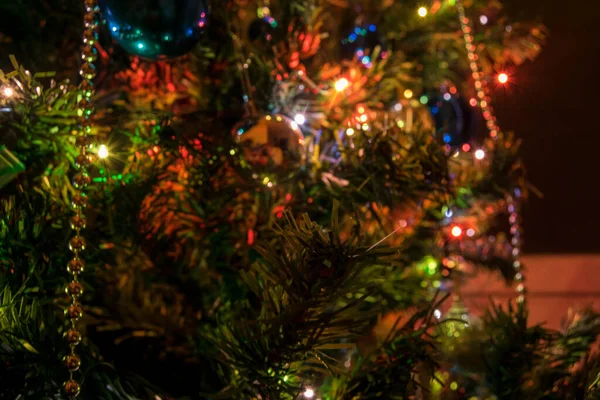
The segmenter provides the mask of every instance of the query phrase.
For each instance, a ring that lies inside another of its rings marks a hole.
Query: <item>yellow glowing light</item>
[[[418,12],[418,15],[423,18],[424,17],[426,16],[428,12],[426,8],[424,7],[420,7],[417,12]]]
[[[349,136],[355,135],[354,134],[355,132],[353,128],[349,128],[346,130],[346,134]]]
[[[363,114],[365,111],[364,107],[360,106],[359,106],[357,110],[359,114]]]
[[[2,91],[4,96],[8,98],[12,97],[14,94],[14,93],[13,89],[9,87],[4,87]]]
[[[508,75],[505,73],[500,73],[498,76],[498,82],[502,84],[504,84],[508,82]]]
[[[478,160],[482,160],[485,156],[485,151],[480,149],[475,151],[475,158]]]
[[[451,232],[452,236],[456,237],[460,237],[462,234],[462,229],[458,226],[454,226],[451,230]]]
[[[341,78],[335,82],[335,90],[339,92],[341,92],[345,90],[349,85],[349,81],[345,78]]]
[[[404,92],[404,96],[409,99],[413,97],[413,91],[409,89],[406,89]]]
[[[97,154],[99,158],[104,159],[108,157],[109,155],[109,151],[106,145],[100,145],[98,149]]]

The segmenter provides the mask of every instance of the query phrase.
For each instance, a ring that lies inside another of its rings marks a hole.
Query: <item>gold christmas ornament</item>
[[[233,129],[233,135],[243,149],[244,161],[250,165],[255,173],[256,177],[264,180],[266,175],[273,173],[291,171],[304,165],[306,160],[304,137],[297,123],[286,116],[277,114],[269,115],[256,119],[251,118],[240,123]],[[266,179],[265,183],[272,182]]]

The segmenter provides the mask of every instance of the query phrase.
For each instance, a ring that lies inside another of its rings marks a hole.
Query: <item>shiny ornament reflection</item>
[[[154,60],[172,58],[183,55],[190,51],[199,41],[207,23],[209,9],[207,0],[178,0],[168,1],[148,0],[144,1],[136,0],[100,0],[99,5],[103,18],[112,37],[130,54]]]

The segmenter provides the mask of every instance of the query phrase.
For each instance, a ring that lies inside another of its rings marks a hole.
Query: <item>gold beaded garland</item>
[[[85,9],[84,20],[85,29],[82,36],[83,45],[82,52],[82,64],[80,70],[82,81],[80,85],[81,98],[77,106],[78,123],[79,129],[75,132],[77,136],[75,142],[79,152],[75,159],[75,165],[78,170],[73,179],[73,185],[76,191],[72,198],[72,204],[75,214],[71,219],[71,227],[75,235],[69,240],[69,248],[73,253],[73,258],[67,263],[67,270],[72,276],[71,281],[64,290],[71,299],[70,305],[65,309],[65,315],[69,321],[70,328],[64,333],[64,338],[69,347],[69,353],[63,358],[63,362],[69,373],[69,378],[63,385],[64,392],[69,399],[73,399],[79,395],[81,389],[80,385],[74,377],[74,372],[80,369],[81,360],[76,351],[76,346],[82,341],[82,335],[76,328],[76,323],[83,315],[83,308],[79,300],[83,292],[83,286],[79,281],[79,275],[84,271],[85,263],[81,257],[81,252],[85,250],[86,242],[81,233],[86,226],[86,219],[83,214],[88,204],[88,199],[83,190],[92,182],[86,168],[92,163],[91,155],[87,152],[89,143],[88,134],[90,133],[92,124],[90,118],[93,112],[91,98],[95,92],[92,80],[96,74],[96,70],[93,64],[97,57],[97,53],[94,47],[97,37],[96,30],[97,26],[96,17],[97,8],[95,0],[84,0]]]
[[[496,118],[491,105],[491,99],[488,95],[487,87],[487,83],[483,78],[484,74],[481,72],[477,61],[479,57],[476,53],[476,47],[473,43],[472,29],[469,18],[466,15],[463,0],[456,0],[456,6],[458,11],[460,24],[462,30],[468,57],[470,61],[469,65],[475,82],[475,88],[479,99],[478,104],[483,114],[490,137],[496,139],[500,130],[496,122]],[[522,303],[526,301],[526,291],[523,274],[521,268],[520,256],[522,241],[521,235],[519,210],[520,206],[520,189],[516,188],[513,195],[508,195],[506,199],[508,207],[510,229],[512,250],[513,266],[515,273],[515,277],[517,297],[517,302]]]

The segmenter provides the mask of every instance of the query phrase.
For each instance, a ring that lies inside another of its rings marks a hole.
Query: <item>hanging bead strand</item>
[[[457,0],[456,4],[470,67],[477,95],[477,102],[482,112],[489,134],[492,139],[496,139],[500,131],[494,111],[491,105],[491,98],[488,94],[487,82],[484,78],[484,75],[478,63],[479,57],[476,52],[476,47],[472,33],[472,28],[471,23],[465,12],[465,8],[462,0]],[[520,224],[520,189],[516,188],[513,194],[508,195],[506,199],[508,208],[512,250],[512,262],[515,273],[515,277],[517,296],[517,301],[521,303],[525,301],[526,293],[524,278],[521,268],[520,256],[522,243],[522,238]]]
[[[80,384],[75,377],[75,372],[81,367],[81,360],[75,349],[82,340],[82,334],[77,330],[76,323],[82,317],[83,309],[80,300],[84,288],[78,277],[83,271],[85,264],[81,254],[85,250],[86,244],[81,232],[86,228],[86,218],[84,213],[89,201],[84,191],[91,182],[87,169],[91,162],[91,156],[88,152],[88,136],[91,131],[91,117],[93,110],[91,99],[93,92],[93,80],[95,76],[95,70],[96,50],[94,46],[97,39],[96,6],[95,0],[85,0],[84,26],[82,56],[82,62],[80,73],[82,80],[80,86],[81,95],[77,111],[79,128],[76,133],[76,143],[79,153],[75,160],[77,172],[73,178],[73,185],[76,191],[71,201],[75,212],[71,220],[71,227],[74,233],[69,243],[69,248],[73,254],[73,258],[69,262],[67,268],[72,278],[66,289],[71,301],[65,312],[70,327],[65,334],[65,339],[69,347],[69,352],[62,361],[69,372],[69,378],[62,387],[69,400],[78,397],[80,390]]]

